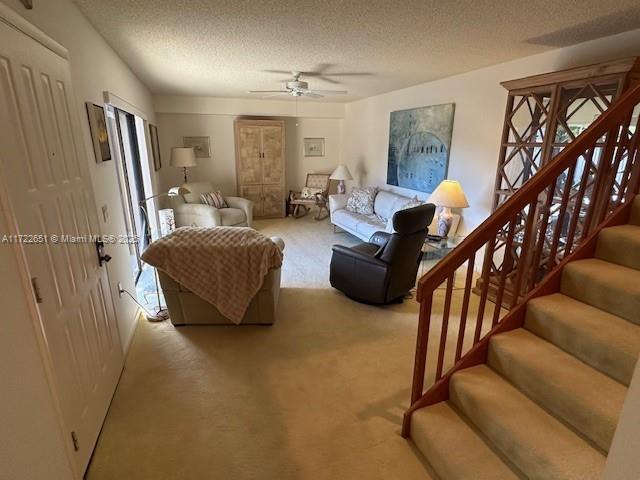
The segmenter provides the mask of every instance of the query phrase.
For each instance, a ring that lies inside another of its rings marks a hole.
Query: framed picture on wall
[[[152,153],[153,157],[154,169],[156,171],[160,170],[161,166],[161,160],[159,143],[158,136],[157,126],[153,125],[154,124],[149,124],[150,139],[151,143]]]
[[[325,138],[304,138],[304,157],[323,157],[325,148]]]
[[[86,106],[94,151],[97,163],[111,160],[111,154],[104,110],[102,106],[97,105],[90,102],[86,102]]]
[[[183,147],[193,148],[195,152],[195,156],[198,158],[211,158],[210,147],[210,136],[187,136],[183,138]]]

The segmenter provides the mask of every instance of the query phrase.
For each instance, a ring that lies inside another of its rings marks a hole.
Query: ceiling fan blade
[[[370,72],[328,72],[321,75],[326,76],[339,77],[352,76],[373,76],[374,74]]]
[[[330,84],[339,85],[342,83],[329,77],[328,77],[323,74],[324,75],[315,75],[314,78],[318,78],[317,79]]]
[[[248,91],[248,93],[257,94],[261,94],[268,93],[266,94],[274,93],[272,94],[279,93],[289,93],[289,90],[272,90],[260,91],[250,90],[252,91]]]
[[[269,73],[286,75],[291,76],[292,72],[291,71],[281,70],[264,70],[261,72],[265,73]]]
[[[291,94],[291,92],[287,91],[281,91],[283,92],[272,93],[265,95],[264,95],[260,98],[268,98],[282,96],[290,96]]]
[[[343,95],[348,94],[348,91],[342,90],[319,90],[313,89],[315,90],[310,90],[311,93],[314,93],[322,95]]]
[[[322,95],[314,91],[311,91],[307,90],[300,93],[303,95],[312,98],[323,98],[324,95]]]

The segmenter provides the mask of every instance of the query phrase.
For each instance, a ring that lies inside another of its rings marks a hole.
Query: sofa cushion
[[[336,210],[332,215],[332,223],[346,229],[350,230],[367,239],[375,232],[384,230],[385,224],[379,221],[375,215],[364,215],[352,212],[345,209]]]
[[[409,197],[401,196],[390,191],[380,190],[376,196],[374,204],[374,208],[375,214],[385,220],[391,218],[395,212],[395,208],[396,204],[406,203],[411,200]]]
[[[351,192],[347,200],[347,204],[346,209],[352,212],[366,215],[370,215],[374,213],[374,201],[377,191],[377,187],[366,187],[362,188],[358,187],[354,187]]]
[[[240,209],[232,208],[223,208],[219,210],[221,217],[222,222],[222,226],[233,226],[239,224],[246,223],[247,219],[244,211]]]
[[[368,239],[375,233],[379,231],[384,231],[385,227],[385,224],[380,222],[378,218],[374,215],[368,216],[360,215],[361,218],[356,227],[356,230],[359,234]]]
[[[345,209],[340,209],[333,212],[331,216],[332,223],[351,230],[355,231],[357,225],[359,221],[359,214],[349,211]]]

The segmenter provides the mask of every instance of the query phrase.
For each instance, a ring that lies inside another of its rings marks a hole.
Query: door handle
[[[99,240],[95,242],[98,259],[99,266],[103,266],[103,264],[109,262],[112,258],[112,257],[104,252],[104,242]]]

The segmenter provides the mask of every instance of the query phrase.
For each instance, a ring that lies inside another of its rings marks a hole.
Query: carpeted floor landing
[[[314,479],[385,479],[422,480],[431,478],[412,444],[399,436],[402,413],[408,403],[419,305],[413,299],[383,308],[357,304],[329,287],[328,270],[332,243],[353,244],[358,240],[345,233],[334,233],[328,221],[315,222],[309,214],[306,218],[258,221],[256,227],[267,235],[280,235],[286,242],[282,286],[277,323],[271,327],[244,326],[238,327],[195,326],[175,328],[168,322],[153,324],[142,321],[138,326],[120,381],[86,477],[90,480],[142,479]]]

